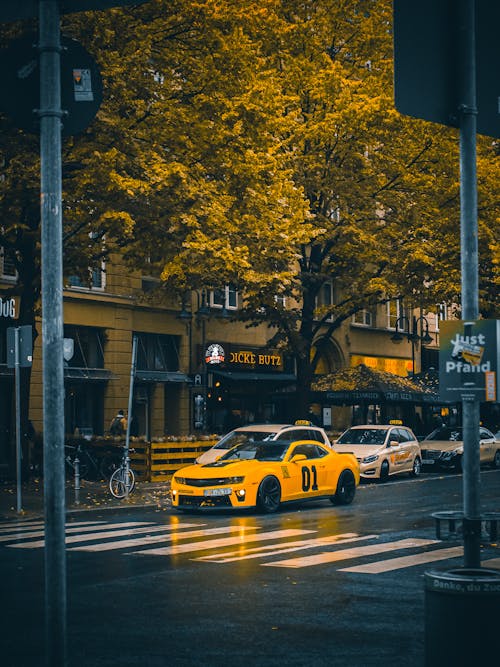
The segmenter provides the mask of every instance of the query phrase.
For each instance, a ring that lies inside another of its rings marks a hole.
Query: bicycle
[[[135,483],[135,476],[133,471],[130,467],[130,463],[128,454],[131,450],[124,449],[122,457],[121,464],[112,474],[109,481],[109,488],[112,495],[116,498],[124,498],[134,491]]]
[[[67,471],[73,475],[77,473],[77,465],[80,478],[91,480],[107,478],[102,465],[102,460],[90,451],[90,449],[81,443],[74,445],[65,444],[65,466]]]

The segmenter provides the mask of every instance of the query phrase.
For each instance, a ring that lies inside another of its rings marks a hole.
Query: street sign
[[[94,10],[103,10],[120,6],[144,4],[147,0],[60,0],[59,5],[59,12],[62,14]],[[3,0],[3,5],[0,9],[0,21],[7,22],[32,18],[38,16],[39,0]]]
[[[37,39],[33,34],[13,41],[8,48],[0,52],[0,88],[2,92],[0,106],[5,113],[11,117],[16,126],[28,132],[39,133],[39,118],[34,110],[40,108],[40,72],[38,54],[36,47]],[[91,55],[77,41],[63,36],[60,41],[64,48],[61,54],[61,106],[66,113],[62,119],[62,135],[69,136],[81,132],[92,122],[101,104],[103,92],[102,80],[97,64]]]
[[[19,365],[22,367],[30,367],[32,364],[32,329],[31,325],[24,325],[17,328],[19,332]],[[16,338],[15,333],[16,327],[7,327],[7,368],[15,368],[16,352]]]
[[[500,320],[482,320],[472,321],[457,320],[440,322],[439,380],[440,398],[447,401],[474,400],[482,401],[489,400],[498,400],[500,386],[499,382],[500,354]]]
[[[455,127],[459,127],[459,105],[464,101],[460,99],[459,90],[462,46],[459,42],[456,0],[394,0],[394,65],[395,103],[397,110],[406,115]],[[500,41],[498,37],[498,26],[500,22],[500,3],[487,0],[476,0],[476,65],[477,133],[500,138],[500,80],[497,73],[500,56]]]

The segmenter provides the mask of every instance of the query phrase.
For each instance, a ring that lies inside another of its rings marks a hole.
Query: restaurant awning
[[[177,371],[162,371],[140,370],[136,370],[135,375],[136,380],[147,382],[157,382],[180,383],[186,383],[190,381],[188,376],[184,373]]]
[[[64,379],[67,380],[94,381],[107,381],[113,379],[113,375],[112,372],[106,369],[96,368],[74,367],[68,366],[64,368]]]
[[[355,367],[344,368],[329,374],[318,376],[313,382],[311,387],[315,400],[320,402],[325,400],[334,404],[352,405],[362,403],[378,404],[383,402],[425,404],[432,404],[443,403],[434,388],[415,382],[410,378],[406,378],[360,364]]]
[[[263,373],[248,371],[237,371],[213,370],[214,375],[233,381],[258,381],[281,382],[289,382],[287,383],[295,382],[297,378],[295,374],[287,373]]]

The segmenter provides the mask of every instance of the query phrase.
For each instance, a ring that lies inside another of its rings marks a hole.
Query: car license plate
[[[423,465],[431,465],[435,463],[436,462],[432,459],[423,459],[422,462]]]
[[[204,496],[222,496],[229,495],[232,493],[232,489],[228,487],[224,488],[205,489],[204,492]]]

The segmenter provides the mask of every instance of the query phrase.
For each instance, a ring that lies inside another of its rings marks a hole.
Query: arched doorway
[[[315,342],[311,350],[311,359],[319,352],[319,358],[314,371],[315,375],[320,375],[327,374],[344,367],[346,365],[344,356],[340,347],[334,339],[319,338]]]

